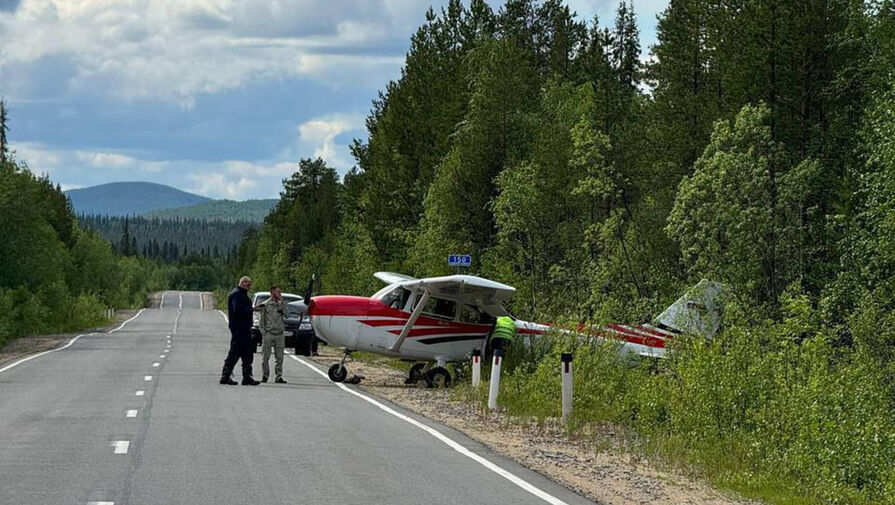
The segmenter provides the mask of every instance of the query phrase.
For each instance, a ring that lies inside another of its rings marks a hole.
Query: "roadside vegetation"
[[[648,64],[641,63],[638,28],[630,1],[621,2],[612,23],[579,19],[560,1],[509,0],[497,12],[480,0],[452,2],[441,12],[432,11],[413,37],[400,78],[386,85],[367,119],[368,139],[352,144],[357,166],[342,178],[322,160],[302,160],[261,229],[240,244],[240,271],[253,275],[260,290],[273,282],[300,293],[312,273],[319,274],[319,292],[370,294],[380,287],[371,273],[386,269],[423,277],[449,273],[448,253],[472,253],[470,272],[511,284],[519,290],[509,309],[525,319],[591,324],[647,321],[703,277],[725,283],[724,331],[712,341],[682,337],[669,359],[632,368],[604,344],[547,340],[507,372],[502,405],[521,419],[558,415],[559,353],[572,349],[576,355],[576,409],[569,429],[608,421],[636,433],[640,449],[658,460],[689,469],[721,485],[776,503],[895,503],[895,338],[892,309],[895,304],[895,13],[891,1],[818,0],[672,2],[661,16]]]
[[[104,310],[109,307],[124,308],[144,306],[147,292],[164,288],[166,281],[152,262],[116,254],[111,244],[94,232],[80,229],[65,195],[45,177],[38,177],[6,154],[0,164],[0,213],[3,223],[0,229],[0,346],[13,338],[25,335],[72,331],[95,325],[104,321]]]

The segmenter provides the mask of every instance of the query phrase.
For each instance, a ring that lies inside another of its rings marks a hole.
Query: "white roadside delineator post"
[[[573,401],[572,363],[573,357],[572,353],[564,353],[561,355],[562,387],[562,417],[563,421],[567,420],[572,411]]]
[[[481,380],[481,352],[477,349],[473,349],[471,354],[472,362],[472,386],[475,388],[479,387]]]
[[[499,390],[500,375],[502,364],[504,360],[504,349],[498,349],[494,351],[491,373],[488,406],[489,410],[497,410],[497,398]]]

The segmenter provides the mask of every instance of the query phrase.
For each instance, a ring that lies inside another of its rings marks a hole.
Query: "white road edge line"
[[[113,454],[127,454],[129,447],[129,441],[115,441],[111,444],[114,448]]]
[[[473,460],[519,487],[552,505],[568,505],[568,504],[531,484],[521,478],[473,452],[435,429],[396,411],[376,400],[358,392],[340,383],[332,383],[337,387],[379,408],[384,411],[425,431],[461,454]],[[303,364],[329,381],[328,375],[310,363],[290,353],[291,358]]]
[[[224,318],[225,322],[229,323],[228,317],[227,316],[222,310],[218,309],[217,311],[220,313],[223,318]]]
[[[183,292],[179,293],[179,297],[178,308],[181,309],[182,309],[183,301]]]
[[[81,334],[72,338],[69,342],[62,346],[27,357],[12,363],[0,369],[0,373],[4,372],[14,367],[26,362],[47,354],[63,350],[75,343],[79,339],[87,334]],[[125,321],[118,327],[108,332],[109,334],[117,331],[140,315],[144,309],[141,309],[136,315]]]

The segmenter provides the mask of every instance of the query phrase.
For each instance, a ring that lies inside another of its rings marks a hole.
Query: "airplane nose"
[[[316,303],[314,298],[311,298],[308,304],[308,310],[309,316],[314,316],[317,308],[317,303]]]

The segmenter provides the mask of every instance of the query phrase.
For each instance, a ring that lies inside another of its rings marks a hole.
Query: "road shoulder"
[[[483,411],[471,402],[464,402],[452,391],[435,391],[403,386],[404,373],[386,365],[357,361],[351,361],[350,372],[366,377],[359,387],[365,392],[455,430],[486,447],[491,451],[519,464],[595,502],[616,505],[662,505],[681,504],[740,505],[754,502],[732,498],[706,485],[682,475],[660,470],[623,450],[619,437],[610,426],[598,428],[588,437],[572,438],[555,420],[542,423],[520,422],[502,415]],[[328,366],[340,358],[329,348],[321,347],[322,355],[314,358],[319,364]]]
[[[29,356],[54,349],[68,342],[79,334],[107,332],[133,316],[138,310],[122,310],[116,312],[114,319],[104,326],[86,329],[79,332],[26,336],[17,338],[7,343],[0,351],[0,367]]]

